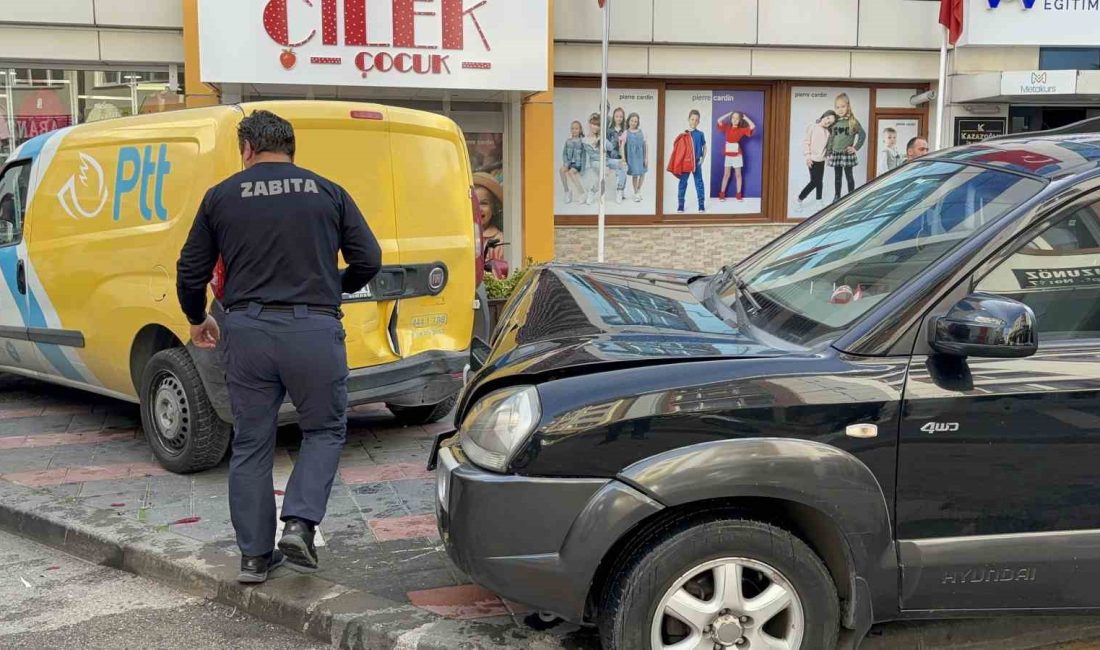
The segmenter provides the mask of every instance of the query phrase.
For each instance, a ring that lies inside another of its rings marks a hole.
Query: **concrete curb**
[[[240,558],[216,546],[124,518],[112,511],[61,501],[53,494],[0,481],[0,528],[88,561],[150,578],[186,592],[231,606],[263,620],[282,625],[339,648],[350,650],[489,650],[523,648],[546,650],[562,647],[552,636],[525,630],[507,630],[477,622],[444,619],[407,604],[394,602],[317,577],[284,569],[262,586],[248,587],[235,582]]]

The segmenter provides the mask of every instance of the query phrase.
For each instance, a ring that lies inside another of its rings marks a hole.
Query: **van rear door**
[[[393,192],[393,173],[389,155],[390,135],[382,112],[354,111],[352,104],[334,103],[291,103],[270,106],[272,110],[290,120],[295,128],[297,144],[296,163],[341,185],[354,198],[382,249],[384,266],[400,264]],[[376,366],[400,359],[388,329],[395,304],[371,290],[346,298],[343,306],[349,367],[353,369]],[[376,286],[380,278],[371,284]]]
[[[472,336],[476,286],[473,208],[470,195],[471,173],[464,138],[454,122],[442,116],[394,108],[389,113],[398,237],[400,241],[400,260],[407,272],[405,297],[398,302],[395,329],[399,353],[406,358],[434,351],[461,352],[469,348]],[[433,269],[437,282],[442,272],[442,288],[431,287]]]

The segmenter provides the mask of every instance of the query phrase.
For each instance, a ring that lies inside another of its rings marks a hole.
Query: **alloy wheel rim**
[[[777,570],[767,564],[748,558],[730,557],[701,563],[680,576],[665,593],[655,609],[651,629],[651,649],[656,650],[714,650],[725,648],[760,650],[796,650],[800,648],[805,628],[804,610],[800,599],[791,582]]]
[[[187,396],[182,384],[176,376],[169,372],[162,372],[154,379],[153,399],[150,405],[152,422],[161,446],[170,454],[177,455],[185,448],[190,432],[190,412]]]

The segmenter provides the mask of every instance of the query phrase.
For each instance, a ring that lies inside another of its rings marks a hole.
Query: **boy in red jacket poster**
[[[678,195],[678,213],[685,213],[685,203],[689,177],[694,177],[697,198],[698,210],[701,213],[705,212],[705,189],[703,177],[707,148],[706,136],[698,127],[702,117],[698,110],[693,109],[689,112],[688,121],[688,128],[684,134],[690,138],[691,150],[694,166],[692,171],[679,174]]]

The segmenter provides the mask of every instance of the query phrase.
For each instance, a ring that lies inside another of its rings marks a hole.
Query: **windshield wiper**
[[[720,293],[723,288],[732,282],[737,289],[739,294],[745,297],[751,305],[753,313],[761,311],[762,307],[756,299],[748,285],[736,272],[734,266],[728,265],[722,268],[715,277],[712,286],[716,293]]]

